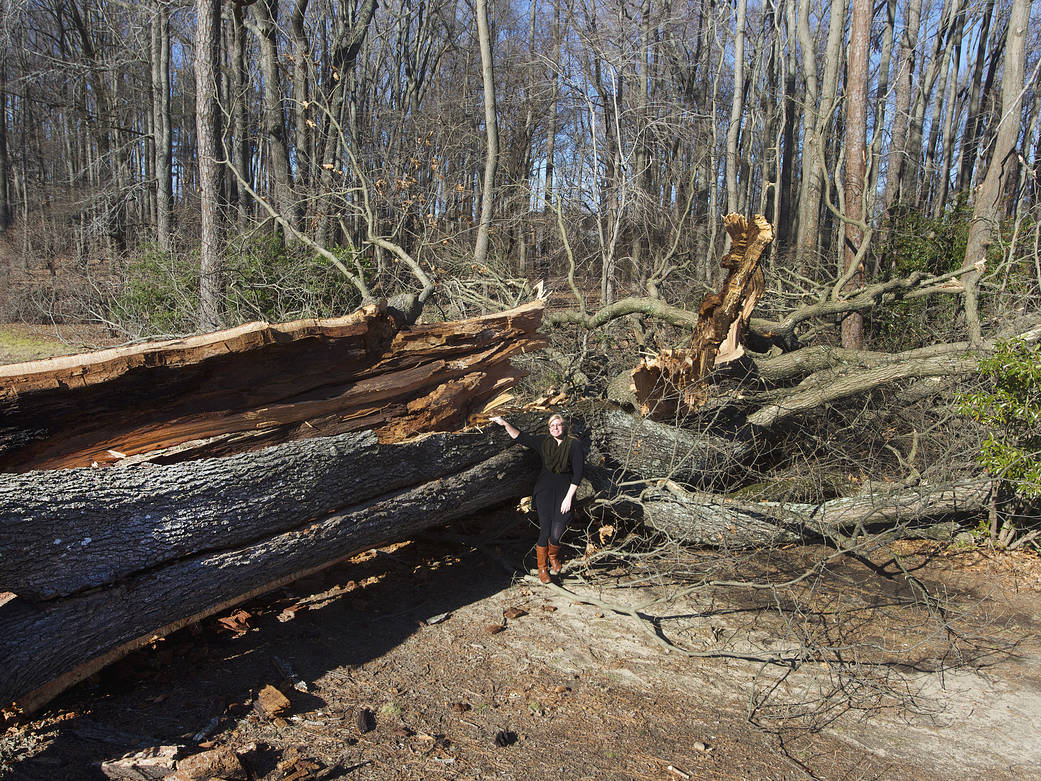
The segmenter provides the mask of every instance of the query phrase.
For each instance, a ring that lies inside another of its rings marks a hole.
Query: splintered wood
[[[643,360],[632,372],[632,386],[643,415],[660,421],[684,415],[699,408],[708,399],[707,378],[716,365],[739,358],[744,352],[742,342],[746,325],[756,304],[762,296],[766,284],[758,258],[773,239],[773,229],[763,216],[757,214],[751,223],[742,215],[732,214],[724,218],[725,227],[731,238],[731,250],[719,262],[728,273],[720,292],[705,295],[698,309],[698,319],[688,349],[667,350]]]
[[[465,320],[400,329],[387,308],[375,304],[346,317],[275,325],[259,323],[190,338],[0,367],[0,471],[15,472],[150,461],[168,463],[247,451],[282,442],[370,429],[384,442],[398,441],[420,433],[461,429],[468,414],[506,391],[521,374],[510,366],[509,357],[542,345],[535,332],[541,322],[543,302],[537,301],[506,312]]]

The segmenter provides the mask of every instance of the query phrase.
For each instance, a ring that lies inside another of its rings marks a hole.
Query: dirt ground
[[[641,564],[604,558],[587,567],[572,561],[560,586],[545,587],[502,564],[530,563],[530,530],[512,509],[456,528],[486,538],[491,526],[507,528],[489,547],[473,548],[462,538],[440,533],[358,556],[353,560],[152,644],[64,694],[41,713],[14,721],[0,739],[0,776],[17,779],[103,779],[100,763],[148,747],[178,745],[183,755],[226,747],[234,750],[252,779],[734,779],[1041,779],[1041,675],[1036,606],[1041,589],[1041,564],[1034,555],[999,555],[908,545],[903,562],[920,582],[946,590],[951,621],[995,642],[944,646],[949,657],[939,673],[931,651],[906,655],[886,669],[887,692],[874,699],[859,696],[883,679],[868,675],[841,685],[861,688],[808,729],[797,712],[824,674],[825,664],[780,667],[746,659],[781,635],[782,619],[728,588],[669,600],[653,622],[612,610],[644,604],[676,585],[641,575]],[[903,586],[872,561],[837,560],[834,576],[864,597],[866,610],[894,600]],[[822,552],[816,548],[792,548],[746,564],[765,578]],[[281,716],[263,717],[252,704],[269,683],[287,695],[292,707]],[[871,621],[871,631],[911,639],[916,627],[880,627],[880,612]],[[694,659],[666,648],[660,638],[709,656]]]

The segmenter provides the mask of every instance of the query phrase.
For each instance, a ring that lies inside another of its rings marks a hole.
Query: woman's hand
[[[572,502],[572,498],[570,494],[565,496],[565,497],[561,504],[560,509],[562,515],[566,515],[571,509]]]
[[[494,416],[489,418],[489,421],[496,423],[504,428],[508,434],[512,439],[516,439],[519,435],[519,430],[514,427],[500,416]]]

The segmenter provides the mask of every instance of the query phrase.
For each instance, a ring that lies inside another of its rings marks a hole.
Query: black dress
[[[560,507],[571,485],[580,485],[584,470],[583,447],[574,437],[565,437],[558,446],[550,435],[535,437],[521,430],[518,437],[520,443],[540,454],[542,467],[534,488],[533,497],[540,523],[539,546],[556,545],[571,519],[572,511],[562,515]],[[545,457],[544,449],[553,450],[569,446],[569,455],[564,471],[554,472],[552,466],[552,460]]]

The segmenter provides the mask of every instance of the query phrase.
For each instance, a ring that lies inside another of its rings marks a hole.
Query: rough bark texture
[[[980,513],[989,501],[991,482],[986,479],[948,486],[923,486],[878,494],[840,498],[817,504],[741,501],[708,494],[690,493],[672,483],[646,490],[640,498],[645,524],[673,538],[697,545],[742,548],[759,547],[841,536],[861,526],[866,530],[889,528],[907,523],[921,524],[931,520],[963,518]]]
[[[503,313],[456,322],[417,326],[400,331],[387,308],[373,305],[341,319],[320,321],[310,320],[276,326],[259,323],[187,339],[0,368],[0,471],[19,471],[112,464],[132,455],[164,450],[164,460],[181,460],[256,448],[283,441],[371,429],[384,441],[398,441],[427,431],[460,429],[470,414],[507,387],[519,376],[507,359],[542,343],[535,331],[541,321],[541,301]]]
[[[57,470],[8,476],[0,487],[0,589],[34,600],[52,599],[105,585],[181,558],[248,545],[255,540],[301,527],[314,519],[453,474],[497,455],[507,444],[479,434],[436,434],[399,444],[381,446],[371,431],[295,442],[225,458],[143,468]]]
[[[0,605],[0,658],[5,659],[0,675],[0,702],[17,701],[29,710],[156,635],[161,636],[240,601],[337,562],[358,551],[407,538],[424,529],[479,511],[529,491],[537,469],[531,453],[522,448],[512,448],[452,474],[408,488],[388,491],[331,515],[321,515],[296,526],[228,549],[211,540],[212,550],[184,555],[160,566],[139,571],[108,586],[41,604],[18,598]],[[133,547],[134,539],[125,538],[121,546],[125,551]],[[141,526],[135,539],[144,542],[148,535]],[[153,517],[153,529],[162,531],[163,521]]]

